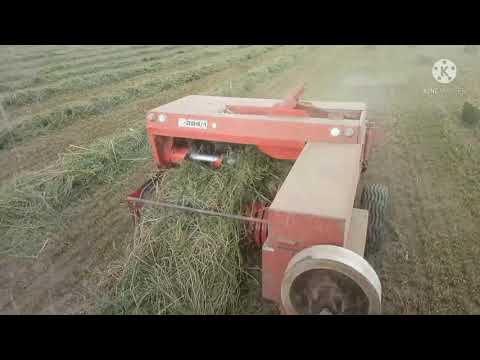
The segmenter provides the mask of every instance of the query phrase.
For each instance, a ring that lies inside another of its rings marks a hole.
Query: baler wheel
[[[385,225],[387,214],[389,198],[389,193],[386,186],[379,184],[369,184],[363,190],[361,198],[361,208],[368,210],[368,219],[367,238],[365,252],[366,257],[377,254],[381,247],[385,237]]]
[[[282,310],[285,314],[300,315],[358,315],[377,314],[381,313],[381,283],[375,271],[363,257],[352,251],[342,247],[330,245],[316,245],[300,251],[290,260],[284,274],[281,287]]]

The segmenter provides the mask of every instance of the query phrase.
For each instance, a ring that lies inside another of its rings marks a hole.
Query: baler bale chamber
[[[362,209],[353,207],[360,177],[367,167],[374,131],[368,124],[366,104],[359,102],[342,102],[300,101],[303,91],[302,85],[284,100],[204,96],[188,96],[153,109],[147,115],[147,131],[154,161],[159,168],[175,166],[188,159],[209,163],[215,168],[220,168],[224,157],[222,144],[253,145],[273,159],[296,160],[270,206],[254,203],[247,214],[223,214],[166,203],[148,201],[145,196],[155,180],[150,181],[129,196],[128,201],[135,215],[139,217],[141,208],[144,204],[162,206],[250,222],[255,243],[262,249],[262,294],[264,298],[277,303],[282,314],[381,314],[381,284],[376,272],[364,258],[367,237],[380,242],[388,195],[385,188],[378,185],[367,187],[362,195]]]

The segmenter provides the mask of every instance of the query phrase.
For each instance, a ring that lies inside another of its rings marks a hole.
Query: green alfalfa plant
[[[468,102],[465,102],[462,108],[462,114],[461,116],[463,123],[469,126],[476,126],[478,123],[480,119],[480,109],[477,107]]]

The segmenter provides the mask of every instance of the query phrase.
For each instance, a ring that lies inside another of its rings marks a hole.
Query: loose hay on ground
[[[251,276],[246,269],[245,261],[241,248],[245,240],[247,230],[243,222],[153,207],[145,209],[133,241],[123,259],[112,268],[113,284],[111,296],[103,310],[108,313],[159,314],[232,314],[241,313],[245,307],[242,297],[242,285]],[[270,159],[253,148],[248,147],[241,150],[237,163],[224,165],[220,171],[213,170],[198,163],[188,162],[178,168],[166,171],[157,187],[155,199],[197,208],[232,214],[241,213],[252,200],[270,198],[291,164]]]
[[[70,152],[61,155],[60,159],[52,165],[37,172],[27,173],[0,187],[0,230],[2,237],[0,244],[0,254],[5,254],[19,256],[35,256],[47,240],[63,229],[65,222],[62,212],[65,208],[78,198],[93,185],[110,183],[118,175],[127,170],[133,164],[128,159],[139,154],[142,150],[146,154],[148,150],[144,129],[137,129],[106,138],[100,140],[88,148],[75,148]]]

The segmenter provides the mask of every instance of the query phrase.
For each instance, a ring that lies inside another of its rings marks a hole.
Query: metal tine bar
[[[255,222],[259,223],[268,224],[267,220],[260,219],[239,215],[229,214],[225,214],[213,211],[193,208],[174,204],[165,202],[154,201],[142,199],[134,197],[128,197],[128,201],[130,201],[152,206],[164,207],[173,209],[193,212],[205,215],[216,216],[242,221]]]

